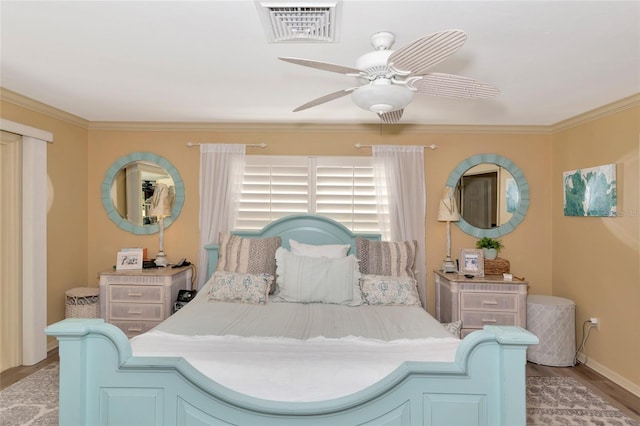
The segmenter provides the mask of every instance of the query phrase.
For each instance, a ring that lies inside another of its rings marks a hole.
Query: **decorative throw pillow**
[[[360,263],[360,272],[364,274],[368,274],[392,276],[405,276],[415,278],[414,267],[417,248],[417,241],[400,241],[396,242],[378,241],[374,241],[358,237],[356,243],[357,256]]]
[[[317,257],[299,256],[292,254],[284,248],[279,248],[276,253],[277,265],[278,287],[277,300],[290,302],[342,304],[353,306],[362,304],[359,286],[359,280],[360,276],[357,259],[353,255],[334,259],[323,257]]]
[[[346,256],[350,248],[350,244],[342,245],[311,245],[298,242],[292,239],[289,240],[291,253],[295,255],[313,257],[341,258]]]
[[[363,274],[360,279],[363,302],[372,305],[420,305],[420,301],[417,289],[417,285],[415,279],[408,277],[400,277]]]
[[[281,239],[279,236],[259,239],[249,238],[243,238],[239,236],[230,234],[225,234],[220,237],[219,252],[219,257],[216,271],[238,272],[252,274],[268,274],[275,278],[276,270],[275,253],[281,244]],[[272,292],[276,289],[274,284],[269,291]]]
[[[460,319],[459,321],[448,323],[443,323],[442,326],[457,337],[460,338],[460,335],[462,326],[462,322]]]
[[[216,271],[212,276],[212,281],[208,296],[208,301],[216,301],[233,302],[257,304],[263,304],[267,302],[269,290],[274,277],[268,274],[247,274],[234,272],[220,271]]]

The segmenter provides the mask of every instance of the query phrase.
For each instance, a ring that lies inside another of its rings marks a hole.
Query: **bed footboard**
[[[166,357],[133,357],[128,339],[120,329],[99,319],[67,319],[46,328],[46,334],[58,337],[60,358],[60,425],[67,425],[298,425],[384,425],[391,424],[414,425],[502,425],[517,426],[526,424],[525,385],[526,347],[539,341],[534,335],[518,327],[489,326],[466,337],[458,349],[455,362],[447,363],[406,362],[383,380],[357,393],[333,400],[309,403],[289,403],[257,399],[226,388],[203,375],[182,358]]]

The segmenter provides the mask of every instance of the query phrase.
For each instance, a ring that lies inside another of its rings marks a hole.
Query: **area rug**
[[[596,395],[589,389],[572,378],[564,377],[527,377],[527,425],[531,426],[538,425],[621,426],[640,426],[640,424]]]
[[[527,377],[527,426],[550,425],[604,426],[640,426],[640,424],[614,407],[572,378],[560,377]],[[0,392],[0,426],[41,426],[58,425],[58,362],[49,365],[1,391]]]
[[[58,425],[58,406],[59,382],[58,377],[59,365],[57,362],[48,365],[17,382],[0,391],[0,426],[31,426]]]

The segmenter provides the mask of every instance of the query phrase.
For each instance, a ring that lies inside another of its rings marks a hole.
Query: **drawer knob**
[[[485,323],[495,323],[498,321],[495,319],[482,319],[482,322]]]
[[[127,328],[127,331],[130,332],[141,332],[142,330],[142,328],[140,327],[131,327]]]
[[[135,310],[131,309],[127,312],[130,314],[137,315],[141,315],[142,313],[143,312],[139,310]]]
[[[481,303],[484,305],[498,305],[498,302],[494,300],[489,301],[487,300],[486,300]]]
[[[135,297],[141,297],[142,295],[142,293],[138,292],[130,292],[129,291],[128,296]]]

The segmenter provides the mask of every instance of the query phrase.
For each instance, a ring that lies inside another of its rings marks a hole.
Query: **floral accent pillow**
[[[208,301],[213,301],[236,302],[240,303],[261,304],[267,303],[269,290],[274,277],[268,274],[251,274],[222,271],[215,271],[211,278],[212,283],[208,295]]]
[[[379,275],[363,274],[361,278],[361,290],[363,298],[363,303],[374,305],[421,305],[417,289],[417,282],[411,277],[403,277]]]
[[[443,323],[442,326],[457,337],[459,338],[460,336],[462,326],[462,322],[460,319],[459,321],[448,323]]]

